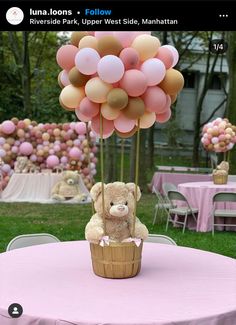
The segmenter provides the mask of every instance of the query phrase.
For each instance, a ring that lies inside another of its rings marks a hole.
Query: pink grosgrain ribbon
[[[106,245],[110,246],[109,245],[109,236],[103,236],[100,241],[99,245],[103,247]]]
[[[137,247],[139,247],[141,244],[141,239],[139,238],[130,238],[132,237],[128,238],[122,241],[123,242],[134,242]]]

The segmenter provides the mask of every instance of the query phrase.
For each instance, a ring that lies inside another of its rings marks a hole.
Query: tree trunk
[[[25,110],[26,117],[32,118],[31,96],[31,91],[30,68],[29,47],[28,40],[29,32],[25,31],[23,33],[22,31],[23,46],[22,61],[23,65],[22,74],[22,80],[23,98],[24,112]]]
[[[213,75],[218,56],[216,53],[212,66],[210,60],[212,56],[210,52],[210,50],[207,55],[207,60],[205,74],[204,80],[204,84],[199,97],[196,109],[196,117],[194,127],[194,134],[193,153],[193,157],[192,163],[193,161],[193,166],[198,166],[199,164],[199,151],[200,137],[201,117],[203,107],[203,103],[208,90],[213,77]],[[211,34],[211,38],[212,40],[213,33]]]
[[[228,43],[229,43],[227,55],[229,70],[229,89],[228,98],[227,109],[226,113],[229,120],[233,125],[236,125],[236,90],[235,92],[236,86],[236,59],[235,61],[236,55],[236,33],[234,32],[229,32],[228,35]],[[236,163],[235,165],[236,157],[236,149],[234,148],[233,148],[230,153],[230,173],[235,174],[236,172]]]

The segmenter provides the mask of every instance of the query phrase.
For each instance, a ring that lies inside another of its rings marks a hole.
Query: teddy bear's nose
[[[126,208],[122,205],[119,205],[118,208],[119,211],[124,211],[125,209]]]

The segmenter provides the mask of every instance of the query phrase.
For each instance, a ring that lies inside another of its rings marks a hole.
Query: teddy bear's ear
[[[103,183],[99,182],[97,183],[91,188],[90,193],[91,196],[93,201],[96,201],[98,197],[102,191],[102,184]],[[105,187],[105,184],[104,185]]]
[[[127,183],[126,186],[126,187],[135,197],[135,184],[133,183]],[[137,188],[137,201],[139,201],[141,197],[141,192],[139,186]]]

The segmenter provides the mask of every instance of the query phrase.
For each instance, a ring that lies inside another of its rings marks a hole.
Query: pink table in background
[[[88,242],[82,241],[76,241],[28,247],[0,254],[0,325],[7,325],[104,325],[169,325],[173,324],[184,325],[231,325],[236,324],[236,263],[234,259],[219,255],[189,248],[153,243],[144,243],[141,274],[133,278],[116,280],[102,278],[93,274]],[[21,304],[25,313],[16,320],[10,318],[7,311],[9,305],[14,302]]]
[[[212,179],[212,176],[207,174],[197,174],[177,173],[171,173],[155,172],[151,183],[151,188],[154,186],[156,189],[162,193],[162,187],[163,183],[171,183],[177,186],[181,183],[190,182],[209,181]]]
[[[211,230],[211,215],[213,207],[212,200],[215,193],[220,192],[228,191],[229,192],[236,192],[236,182],[228,182],[227,184],[219,185],[214,184],[211,180],[211,182],[196,182],[180,184],[178,186],[178,190],[186,196],[190,205],[195,208],[198,208],[199,211],[197,221],[197,228],[195,222],[194,224],[190,222],[190,227],[195,226],[197,231],[206,232]],[[236,209],[236,205],[234,204],[227,203],[227,207],[229,210],[231,206],[231,208]],[[231,229],[236,231],[236,227]],[[230,222],[229,217],[228,220]],[[231,219],[231,223],[233,222]]]

